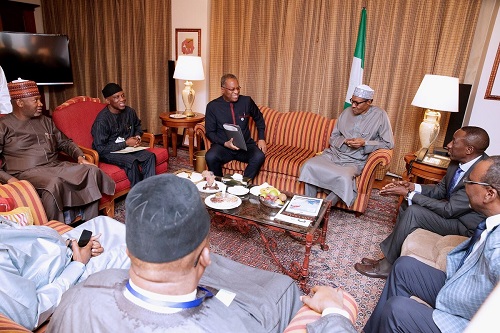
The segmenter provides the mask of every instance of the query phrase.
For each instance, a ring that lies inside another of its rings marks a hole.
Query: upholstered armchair
[[[56,230],[60,234],[70,231],[72,227],[60,222],[53,220],[48,222],[41,200],[33,186],[28,181],[22,180],[21,181],[0,185],[0,198],[12,198],[15,204],[13,208],[28,207],[35,225],[42,225],[50,227]],[[18,332],[30,332],[28,329],[14,322],[4,315],[0,314],[0,332],[9,332],[13,333]],[[45,332],[46,326],[46,322],[36,330],[36,333]]]
[[[85,96],[77,96],[56,107],[52,115],[57,128],[79,145],[83,152],[91,156],[90,160],[112,178],[116,184],[115,194],[111,196],[104,195],[100,202],[100,209],[104,210],[106,215],[114,218],[114,199],[127,194],[131,187],[130,182],[127,177],[125,171],[114,165],[108,164],[100,161],[97,151],[92,149],[92,141],[91,128],[97,115],[106,105],[97,98]],[[154,147],[154,135],[150,133],[144,133],[142,137],[142,141],[148,144],[149,150],[153,152],[156,156],[156,174],[166,173],[168,164],[168,150],[163,148],[158,148]]]

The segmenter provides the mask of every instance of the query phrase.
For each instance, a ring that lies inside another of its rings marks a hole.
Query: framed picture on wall
[[[196,56],[201,56],[201,29],[175,29],[176,58],[177,59],[179,55]]]
[[[500,76],[498,72],[498,68],[500,63],[500,44],[499,44],[495,58],[490,76],[486,90],[485,96],[484,99],[500,100]]]

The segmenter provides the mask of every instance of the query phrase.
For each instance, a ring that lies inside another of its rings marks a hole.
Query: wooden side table
[[[189,156],[191,163],[193,163],[194,151],[194,127],[205,119],[204,115],[200,113],[195,113],[195,116],[191,117],[181,118],[173,118],[169,116],[177,113],[174,111],[172,112],[164,112],[160,113],[159,117],[162,122],[163,146],[168,150],[168,137],[167,133],[169,129],[186,128],[189,142]],[[177,135],[172,135],[172,156],[176,157],[177,153]]]
[[[406,164],[406,171],[402,179],[418,183],[420,179],[423,180],[423,183],[434,183],[438,182],[445,176],[447,169],[440,167],[426,164],[416,161],[416,156],[412,153],[404,155],[404,159]]]

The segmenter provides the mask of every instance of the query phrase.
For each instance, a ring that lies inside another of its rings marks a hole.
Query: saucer
[[[249,189],[243,186],[239,186],[239,185],[237,186],[233,186],[228,188],[227,191],[228,192],[232,194],[240,196],[243,195],[247,194],[249,191]]]
[[[182,114],[171,114],[170,116],[171,118],[180,119],[187,118],[187,116]]]

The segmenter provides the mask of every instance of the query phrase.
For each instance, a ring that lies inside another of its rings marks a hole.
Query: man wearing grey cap
[[[334,206],[340,198],[347,206],[351,206],[356,198],[357,192],[355,181],[355,177],[361,174],[369,154],[378,149],[392,149],[394,145],[392,129],[386,112],[382,109],[372,105],[374,94],[373,89],[366,85],[360,85],[355,88],[351,101],[352,106],[345,109],[337,120],[329,141],[329,146],[322,154],[307,161],[302,168],[299,181],[305,182],[305,196],[316,197],[319,187],[329,193],[327,198]]]
[[[50,321],[49,332],[101,332],[105,331],[130,332],[282,332],[301,305],[299,289],[288,276],[252,268],[214,254],[210,254],[208,236],[210,224],[210,217],[200,197],[196,186],[190,181],[171,174],[163,174],[146,179],[132,188],[126,199],[126,235],[127,251],[131,261],[130,270],[108,270],[93,275],[83,283],[65,293],[60,304]]]

